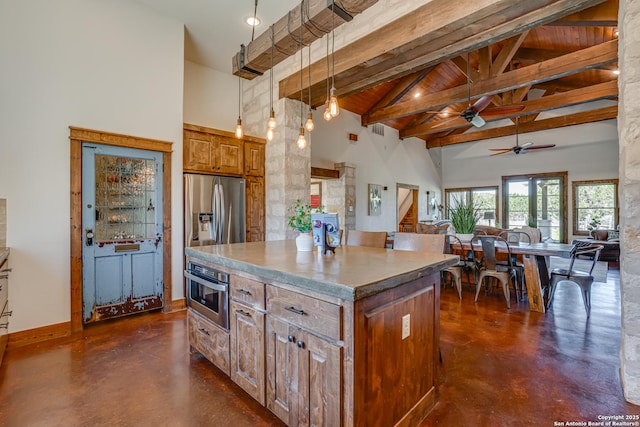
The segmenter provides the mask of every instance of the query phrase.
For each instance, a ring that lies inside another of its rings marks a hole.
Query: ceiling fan
[[[535,145],[531,142],[526,142],[519,146],[518,137],[518,119],[516,116],[516,124],[515,122],[516,130],[516,145],[512,147],[506,148],[491,148],[490,151],[499,151],[490,155],[493,156],[510,152],[514,152],[516,154],[522,154],[526,153],[531,150],[535,150],[542,149],[552,148],[556,146],[556,144],[551,144]]]
[[[428,113],[439,114],[453,114],[452,118],[440,122],[432,126],[435,128],[444,126],[456,119],[461,117],[474,126],[480,128],[486,123],[480,113],[484,116],[499,116],[518,112],[526,108],[522,105],[515,105],[487,108],[491,104],[492,98],[490,95],[485,95],[479,98],[475,103],[471,104],[471,91],[470,62],[469,53],[467,53],[467,79],[468,107],[461,112],[449,113],[442,111],[428,111]]]

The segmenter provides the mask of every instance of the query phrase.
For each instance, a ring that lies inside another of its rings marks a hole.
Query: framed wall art
[[[373,216],[377,216],[381,215],[381,206],[382,198],[381,200],[382,192],[382,186],[377,184],[368,184],[369,202],[368,215]]]

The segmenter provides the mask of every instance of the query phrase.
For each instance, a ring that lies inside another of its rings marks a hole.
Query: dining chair
[[[556,289],[559,284],[568,283],[573,283],[579,287],[581,291],[584,304],[588,318],[590,316],[591,302],[591,287],[594,280],[592,273],[601,251],[604,245],[597,245],[584,241],[574,240],[570,255],[570,263],[568,269],[558,268],[551,270],[549,297],[545,307],[550,308]],[[582,256],[586,256],[591,261],[591,266],[588,272],[573,269],[575,259]]]
[[[451,253],[449,239],[452,238],[457,239],[455,236],[451,236],[444,234],[421,234],[399,232],[395,234],[393,250],[429,252],[440,253]],[[455,282],[458,293],[460,299],[462,299],[461,290],[461,285],[462,267],[460,264],[448,268],[442,271],[450,274]],[[458,244],[462,247],[459,239]]]
[[[517,283],[520,289],[520,295],[519,299],[523,299],[525,290],[526,289],[525,285],[524,264],[518,261],[516,254],[511,254],[511,263],[504,261],[498,261],[499,264],[508,266],[510,268],[515,270]],[[513,230],[505,230],[499,233],[498,236],[506,240],[510,246],[518,245],[521,243],[531,243],[531,237],[529,233],[515,229]],[[516,296],[518,300],[518,291],[516,288]]]
[[[511,251],[507,241],[498,236],[490,235],[481,235],[475,237],[472,241],[472,245],[475,241],[479,240],[482,246],[482,259],[477,282],[475,300],[477,302],[481,287],[485,279],[492,277],[498,280],[501,284],[508,308],[510,308],[510,281],[515,279],[515,270],[507,266],[497,263],[496,256],[496,242],[500,242],[506,245],[507,251],[507,261],[511,264]],[[517,288],[516,290],[516,299],[517,297]]]
[[[361,246],[382,248],[386,247],[387,236],[387,232],[383,231],[379,232],[364,231],[356,230],[348,230],[347,234],[346,243],[347,246]]]

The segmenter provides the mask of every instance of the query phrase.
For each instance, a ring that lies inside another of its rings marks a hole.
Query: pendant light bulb
[[[268,141],[272,141],[274,137],[274,129],[270,128],[268,128],[267,131],[267,139]]]
[[[303,149],[307,147],[307,142],[305,138],[304,131],[304,127],[301,126],[300,129],[299,138],[298,136],[297,144],[298,148]]]
[[[314,126],[312,114],[311,108],[308,113],[308,117],[306,122],[305,125],[306,130],[310,132],[313,131],[315,126]]]
[[[242,120],[240,116],[239,116],[237,120],[237,124],[236,128],[235,133],[236,138],[241,139],[243,136]]]
[[[268,121],[267,127],[272,130],[276,128],[276,123],[275,114],[273,109],[271,109],[270,117]]]
[[[327,100],[325,109],[323,113],[323,117],[325,121],[329,121],[333,118],[332,117],[329,104],[329,100]]]
[[[339,108],[337,96],[335,95],[335,91],[336,91],[335,87],[332,87],[330,92],[331,96],[330,95],[329,105],[330,113],[332,117],[335,117],[339,115]]]

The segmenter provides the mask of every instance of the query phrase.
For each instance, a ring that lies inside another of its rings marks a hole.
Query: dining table
[[[569,258],[573,244],[550,242],[530,243],[520,242],[515,244],[510,242],[507,249],[506,242],[496,241],[496,249],[498,253],[506,253],[510,250],[511,254],[518,255],[522,260],[524,267],[524,273],[527,290],[530,311],[545,313],[545,304],[543,294],[543,289],[547,289],[549,284],[548,257],[555,256]],[[469,250],[473,249],[476,252],[482,252],[482,246],[479,240],[473,242],[473,246],[470,241],[462,242],[463,250]],[[460,248],[457,242],[451,242],[451,249],[455,250]]]

